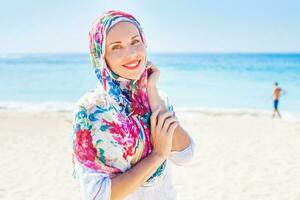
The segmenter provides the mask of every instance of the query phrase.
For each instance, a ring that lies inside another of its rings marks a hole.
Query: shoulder
[[[104,91],[102,91],[98,89],[94,89],[86,93],[82,96],[79,99],[75,104],[73,110],[73,123],[75,124],[84,122],[84,124],[88,124],[91,116],[90,115],[94,113],[99,111],[103,111],[107,110],[108,107],[110,107],[109,99]]]
[[[74,109],[75,112],[79,110],[86,109],[84,110],[91,111],[94,107],[98,106],[103,107],[107,107],[109,103],[109,101],[106,94],[102,91],[99,89],[95,89],[86,93],[82,96],[79,99],[76,103]]]

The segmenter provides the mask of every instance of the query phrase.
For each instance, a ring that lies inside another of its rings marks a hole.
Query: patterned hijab
[[[146,90],[148,73],[146,68],[137,80],[130,80],[119,76],[111,71],[104,58],[106,37],[109,31],[116,23],[125,21],[134,24],[138,29],[143,43],[145,44],[144,34],[139,22],[130,14],[119,11],[112,10],[105,13],[95,21],[89,33],[90,41],[90,49],[91,59],[99,84],[95,90],[83,96],[76,105],[72,137],[73,151],[73,161],[75,159],[87,167],[94,170],[111,175],[125,172],[150,153],[152,150],[150,139],[150,116],[151,114]],[[166,163],[165,161],[145,184],[153,182],[164,174]]]

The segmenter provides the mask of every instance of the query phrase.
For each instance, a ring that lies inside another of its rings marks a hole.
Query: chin
[[[128,77],[126,77],[127,79],[134,80],[138,80],[140,77],[141,73],[137,73],[139,74],[132,75]]]
[[[135,72],[131,72],[127,74],[129,75],[125,78],[133,80],[138,80],[141,76],[145,69],[145,67],[141,67],[141,68],[137,70]]]

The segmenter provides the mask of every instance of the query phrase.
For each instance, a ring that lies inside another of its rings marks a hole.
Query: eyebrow
[[[118,44],[122,42],[120,41],[117,41],[110,43],[109,46],[113,44],[118,43]],[[131,40],[135,39],[136,37],[140,37],[140,35],[136,35],[132,37]]]

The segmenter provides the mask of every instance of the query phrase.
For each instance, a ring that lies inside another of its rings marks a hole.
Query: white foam
[[[5,102],[0,102],[0,110],[12,110],[20,112],[72,112],[74,108],[74,103],[68,102],[52,102],[48,101],[50,102]]]
[[[190,115],[196,114],[218,116],[247,116],[267,118],[271,118],[273,113],[272,111],[260,109],[240,108],[217,108],[195,107],[175,107],[175,112],[183,114],[192,114]],[[21,112],[73,112],[75,103],[73,102],[52,102],[47,102],[0,102],[0,110],[9,110]],[[300,123],[300,113],[282,112],[281,115],[283,121]]]
[[[215,108],[195,107],[176,107],[175,110],[177,112],[196,114],[198,113],[204,115],[225,116],[223,115],[242,116],[248,116],[270,118],[272,117],[273,111],[266,110],[262,109],[240,108]],[[292,122],[300,122],[300,113],[292,112],[281,112],[281,116],[283,121]]]

